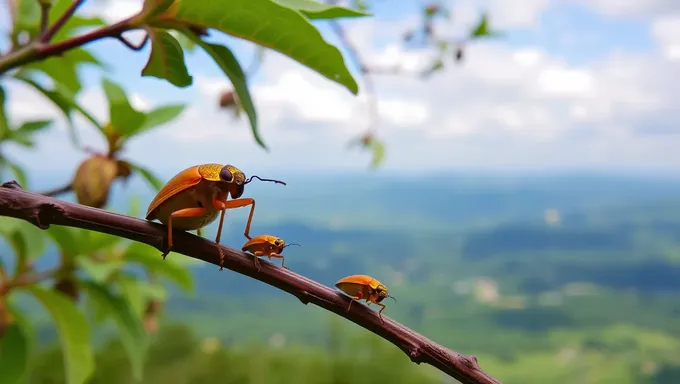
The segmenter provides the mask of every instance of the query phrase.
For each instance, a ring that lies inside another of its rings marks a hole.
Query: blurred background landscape
[[[386,284],[399,302],[387,304],[386,315],[458,352],[476,355],[486,370],[506,383],[674,383],[680,381],[680,304],[676,298],[680,287],[680,178],[664,176],[581,174],[495,174],[475,175],[452,173],[406,178],[387,174],[351,176],[310,175],[287,178],[288,185],[251,184],[250,194],[258,200],[252,234],[272,233],[303,246],[285,249],[287,267],[331,287],[340,277],[359,273],[372,275]],[[192,295],[170,288],[150,364],[148,383],[229,382],[240,383],[343,382],[451,382],[437,370],[412,364],[399,349],[356,326],[267,285],[211,265],[189,265],[195,282]],[[105,362],[94,382],[130,382],[125,354],[104,339],[100,359]],[[242,231],[248,209],[228,212],[223,243],[238,248],[244,242]],[[35,382],[59,382],[58,349],[47,351],[35,373]],[[153,196],[153,191],[138,179],[125,190],[146,204]],[[127,212],[127,195],[116,190],[112,210]],[[45,342],[56,337],[48,318],[37,325]],[[213,238],[217,225],[211,225],[204,236]],[[50,265],[50,256],[39,261]],[[174,254],[167,259],[186,257]]]
[[[108,161],[130,161],[137,166],[128,180],[113,177],[104,209],[143,218],[156,188],[188,166],[216,162],[238,166],[245,174],[284,180],[288,185],[252,182],[243,195],[257,200],[251,235],[271,234],[301,245],[284,250],[288,268],[328,286],[350,274],[369,274],[387,285],[397,302],[388,301],[384,315],[457,352],[478,357],[481,368],[505,384],[678,384],[680,377],[680,154],[677,150],[680,89],[680,3],[676,0],[452,0],[444,1],[340,1],[354,10],[366,5],[374,16],[340,19],[340,33],[328,19],[312,22],[330,44],[337,46],[361,88],[357,95],[284,55],[214,30],[204,40],[228,46],[238,59],[258,114],[258,131],[270,151],[260,148],[230,80],[210,56],[176,35],[193,80],[190,86],[179,88],[160,78],[139,75],[149,59],[149,45],[135,53],[115,39],[104,39],[73,51],[25,66],[33,80],[68,95],[93,118],[74,113],[66,120],[63,107],[11,72],[1,73],[0,132],[20,132],[0,135],[0,170],[3,182],[16,179],[29,191],[42,192],[70,184],[82,164],[108,151],[121,134],[125,141],[110,160],[99,158],[84,179],[97,185]],[[18,288],[6,302],[0,294],[0,384],[14,384],[10,376],[27,371],[15,384],[325,384],[456,383],[432,366],[415,364],[397,347],[354,324],[258,281],[173,253],[164,262],[155,248],[100,234],[54,226],[45,232],[0,216],[0,266],[7,272],[24,262],[42,272],[68,263],[77,277],[40,280],[45,291],[78,300],[80,311],[45,311],[50,301]],[[85,28],[118,21],[141,10],[142,0],[88,0],[58,37],[64,39]],[[0,53],[7,53],[19,35],[10,31],[9,6],[17,5],[18,29],[38,31],[39,9],[35,0],[0,1]],[[155,110],[170,108],[149,127],[124,135],[112,120],[113,103],[104,89],[104,77],[119,85],[128,106],[117,110],[148,119]],[[248,209],[228,210],[221,243],[240,250]],[[97,364],[88,361],[84,315],[91,326]],[[204,230],[204,237],[214,241],[217,221]],[[54,0],[53,9],[66,9],[71,0]],[[129,41],[141,41],[142,31],[127,33]],[[7,322],[9,304],[21,314]],[[72,190],[55,197],[76,202]],[[68,123],[72,122],[81,144],[76,145]],[[134,379],[141,363],[144,367],[143,381]],[[97,286],[110,296],[96,296]],[[16,356],[30,356],[26,365]],[[152,344],[144,355],[147,336]]]

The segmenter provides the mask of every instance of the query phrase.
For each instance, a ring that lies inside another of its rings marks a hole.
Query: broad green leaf
[[[34,133],[48,127],[52,122],[52,120],[36,120],[34,121],[25,121],[22,125],[18,127],[17,131]]]
[[[100,66],[100,62],[91,54],[82,48],[77,49],[70,50],[61,56],[53,56],[46,59],[28,64],[21,68],[24,71],[39,71],[50,77],[53,81],[60,84],[74,96],[83,88],[79,76],[79,70],[82,64],[92,64]]]
[[[7,384],[13,384],[21,382],[23,377],[27,370],[29,361],[30,343],[30,337],[26,330],[21,322],[15,321],[5,329],[4,335],[0,339],[0,383]],[[0,312],[6,303],[3,303],[4,298],[0,298]]]
[[[85,271],[94,281],[102,283],[106,282],[112,274],[120,270],[124,264],[122,261],[111,261],[103,262],[95,261],[85,256],[75,258],[75,260],[77,265]]]
[[[156,177],[151,171],[136,164],[128,162],[125,163],[133,170],[137,172],[145,179],[146,179],[149,184],[158,191],[163,187],[165,183]]]
[[[6,103],[6,94],[3,88],[0,85],[0,139],[4,140],[7,138],[10,132],[10,128],[9,123],[7,118]]]
[[[12,141],[30,148],[32,148],[34,145],[33,135],[39,131],[44,129],[48,127],[52,124],[53,120],[37,120],[35,121],[29,121],[25,122],[20,126],[16,129],[11,132],[10,136]]]
[[[130,135],[137,135],[159,126],[177,118],[185,109],[186,105],[180,104],[182,105],[168,105],[159,107],[147,113],[146,114],[144,124],[135,132]]]
[[[144,328],[141,318],[133,311],[133,307],[129,305],[124,299],[110,291],[106,285],[88,282],[84,284],[89,294],[104,308],[111,314],[117,325],[121,334],[121,341],[129,356],[132,368],[134,378],[140,382],[143,378],[143,367],[149,345],[148,336]]]
[[[145,114],[133,108],[130,103],[127,96],[121,87],[108,79],[102,78],[102,86],[109,104],[109,118],[114,131],[119,133],[124,136],[131,132],[137,131],[144,124],[145,118]]]
[[[175,86],[183,88],[192,84],[193,78],[188,72],[184,59],[184,53],[180,44],[170,33],[158,28],[151,28],[149,31],[152,47],[148,62],[142,71],[142,76],[150,76],[166,80]]]
[[[21,228],[22,222],[25,221],[20,219],[4,216],[0,216],[0,233],[11,233]]]
[[[191,52],[195,50],[197,46],[195,42],[190,38],[185,35],[184,34],[174,30],[171,30],[169,33],[174,37],[176,38],[182,48],[185,52]]]
[[[141,213],[141,203],[139,197],[135,195],[134,195],[130,197],[130,204],[129,206],[127,215],[129,216],[136,217]]]
[[[274,0],[278,3],[287,7],[297,10],[310,19],[331,19],[355,17],[373,16],[369,13],[340,6],[327,4],[312,0]]]
[[[16,38],[20,32],[27,32],[29,37],[32,38],[36,36],[40,21],[40,8],[39,3],[35,0],[15,0],[14,30],[12,32],[11,37],[12,41],[16,42]]]
[[[91,343],[90,327],[85,316],[69,298],[59,292],[47,290],[34,285],[23,288],[34,296],[45,308],[50,314],[56,327],[63,352],[67,384],[85,384],[91,377],[94,372],[94,358]]]
[[[43,255],[46,248],[46,244],[44,235],[41,230],[26,221],[14,219],[15,222],[9,221],[5,217],[0,224],[0,232],[12,249],[17,259],[15,267],[17,272],[21,271],[25,266],[27,261],[35,259]]]
[[[147,302],[152,299],[154,300],[165,301],[167,297],[167,293],[162,284],[154,284],[137,278],[121,277],[118,284],[120,285],[122,294],[138,316],[142,316],[145,311]]]
[[[155,20],[160,24],[173,26],[191,24],[212,28],[275,50],[318,72],[331,80],[343,85],[354,94],[359,93],[357,82],[349,71],[338,48],[326,42],[320,32],[299,12],[270,0],[234,0],[221,2],[176,0],[173,5]]]
[[[70,257],[76,256],[82,253],[82,240],[78,229],[62,226],[52,225],[45,231],[55,243],[63,255]]]
[[[89,254],[103,250],[109,248],[114,245],[124,240],[119,237],[109,234],[92,231],[82,231],[81,242],[82,254]]]
[[[193,276],[187,269],[177,264],[169,256],[164,260],[156,249],[148,245],[136,242],[133,242],[126,250],[124,254],[124,259],[130,262],[135,262],[144,266],[153,272],[163,275],[173,281],[181,288],[187,292],[192,292],[194,288]]]
[[[231,81],[242,107],[248,116],[254,138],[260,146],[266,150],[267,148],[259,134],[256,110],[250,94],[246,80],[246,76],[241,67],[237,59],[228,47],[209,43],[203,41],[194,34],[188,32],[187,36],[194,38],[194,41],[204,49],[209,54]]]
[[[13,76],[15,78],[26,83],[31,86],[53,102],[62,112],[66,118],[72,142],[76,144],[78,143],[77,133],[73,124],[72,111],[77,111],[102,132],[104,131],[103,126],[88,112],[77,103],[74,96],[68,92],[65,88],[57,85],[57,83],[51,90],[42,86],[25,74],[18,73]]]
[[[161,13],[165,11],[173,4],[174,0],[144,0],[143,9],[143,13],[145,18],[150,18],[156,16]]]
[[[371,147],[372,151],[372,155],[371,166],[372,168],[376,168],[384,161],[385,153],[384,144],[380,141],[376,139],[373,139]]]
[[[14,163],[9,161],[5,163],[10,169],[14,175],[15,178],[18,183],[24,188],[29,188],[26,174],[21,167]]]

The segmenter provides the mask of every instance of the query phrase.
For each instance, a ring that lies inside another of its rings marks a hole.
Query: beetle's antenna
[[[259,177],[260,176],[253,175],[244,182],[244,185],[249,183],[255,178],[256,178],[261,181],[272,182],[280,184],[286,185],[286,183],[282,181],[271,179],[267,179]]]
[[[396,300],[393,296],[389,295],[386,297],[392,298],[395,302],[396,304]]]
[[[301,245],[296,243],[289,243],[283,246],[285,247],[282,248],[285,248],[292,245],[300,246],[301,248]]]

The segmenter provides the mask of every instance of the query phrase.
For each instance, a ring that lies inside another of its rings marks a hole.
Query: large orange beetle
[[[224,254],[219,244],[226,210],[251,205],[250,211],[244,234],[246,238],[251,239],[249,233],[255,207],[255,201],[251,198],[240,198],[244,192],[245,185],[255,178],[264,181],[286,184],[281,181],[261,178],[257,176],[253,176],[247,179],[244,173],[233,165],[211,164],[193,166],[182,171],[175,176],[162,188],[151,202],[147,210],[146,219],[151,221],[156,219],[168,226],[168,247],[162,255],[164,259],[173,247],[172,228],[184,230],[196,230],[200,236],[200,229],[211,223],[221,214],[215,242],[220,256],[220,271],[224,261]],[[228,200],[230,195],[233,200]]]

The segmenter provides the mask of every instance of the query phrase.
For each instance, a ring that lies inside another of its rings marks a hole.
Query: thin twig
[[[72,191],[72,185],[71,183],[67,184],[67,185],[40,193],[42,195],[50,197],[54,197],[62,194],[67,193]]]
[[[26,286],[31,285],[53,278],[62,273],[62,267],[56,268],[39,272],[24,274],[13,279],[8,279],[5,284],[0,285],[0,296],[6,295],[12,289]]]
[[[138,51],[142,50],[149,40],[149,34],[147,33],[144,38],[140,43],[136,44],[133,43],[126,39],[124,36],[120,35],[116,36],[117,39],[125,45],[132,50],[137,51]]]
[[[74,15],[77,8],[83,4],[85,0],[75,0],[64,13],[60,17],[40,38],[40,43],[49,43],[50,41],[69,19]]]
[[[497,380],[482,370],[475,357],[462,355],[446,348],[434,342],[385,316],[382,323],[375,311],[363,305],[352,305],[350,311],[346,311],[351,298],[328,287],[264,260],[260,262],[261,271],[255,267],[252,257],[241,251],[220,245],[224,255],[224,267],[268,284],[296,296],[303,304],[312,303],[357,324],[394,344],[407,354],[413,362],[429,364],[465,384],[500,384]],[[66,202],[22,190],[16,181],[0,184],[0,215],[26,220],[42,229],[47,229],[51,224],[85,229],[114,235],[150,245],[160,250],[166,247],[167,226],[103,210]],[[220,266],[220,257],[215,243],[184,231],[175,230],[173,234],[174,252],[178,253]]]

